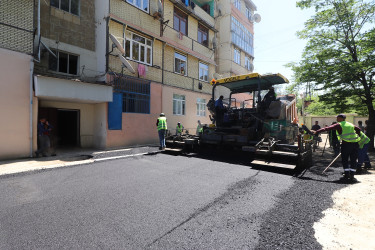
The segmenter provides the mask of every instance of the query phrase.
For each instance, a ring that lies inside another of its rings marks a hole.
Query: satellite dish
[[[249,71],[253,72],[254,70],[254,65],[255,64],[251,63],[250,62]]]
[[[125,54],[125,50],[124,49],[120,43],[117,39],[116,37],[111,34],[109,34],[109,36],[112,41],[116,46],[119,51],[123,54]]]
[[[122,62],[125,68],[126,67],[131,73],[135,74],[133,73],[136,73],[132,66],[131,65],[123,56],[119,54],[120,59]]]
[[[253,18],[254,22],[259,23],[261,21],[261,17],[260,14],[256,13],[257,14],[254,14]]]

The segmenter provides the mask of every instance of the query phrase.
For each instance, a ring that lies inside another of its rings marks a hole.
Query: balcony
[[[212,0],[208,1],[208,0],[204,1],[204,0],[199,1],[195,0],[188,0],[189,5],[188,6],[185,4],[185,0],[170,0],[170,1],[196,19],[204,24],[209,28],[215,31],[216,31],[214,27],[215,24],[213,16],[213,9],[205,7],[205,9],[202,8],[198,5],[207,6],[211,6],[207,4],[203,4],[206,2],[208,3],[213,2]],[[212,13],[212,17],[209,13],[208,12]]]

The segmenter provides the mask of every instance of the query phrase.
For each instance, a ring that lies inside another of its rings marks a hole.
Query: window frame
[[[233,16],[232,15],[231,22],[231,42],[240,48],[249,55],[254,56],[254,41],[253,34],[245,28],[245,26],[240,22]]]
[[[251,8],[247,7],[246,8],[246,16],[249,21],[252,21],[252,12]]]
[[[201,62],[199,62],[199,80],[201,81],[208,82],[209,78],[208,80],[209,70],[209,65],[205,63]],[[201,69],[203,72],[207,72],[207,74],[205,75],[203,75],[205,74],[201,75]],[[205,66],[208,68],[202,67],[200,66]],[[204,79],[204,76],[206,76],[206,79]],[[200,78],[203,77],[203,79]]]
[[[184,116],[186,113],[186,99],[185,95],[173,94],[173,115],[182,116]]]
[[[239,49],[235,48],[234,49],[234,56],[233,61],[238,64],[241,65],[241,51]],[[238,60],[238,61],[236,60],[237,58]]]
[[[197,116],[205,117],[206,115],[206,99],[201,98],[197,98],[196,106],[197,108]]]
[[[141,6],[137,6],[137,0],[126,0],[126,2],[139,9],[146,13],[150,13],[150,0],[144,0],[140,0]],[[144,5],[145,1],[147,1],[147,10],[144,10]]]
[[[174,9],[173,18],[173,29],[177,31],[178,32],[180,32],[186,36],[188,35],[188,15],[182,11],[175,7]],[[181,21],[184,21],[185,25],[185,29],[183,32],[181,29]],[[176,22],[175,24],[176,18],[178,21],[178,30],[176,27]]]
[[[69,0],[69,9],[68,11],[63,9],[62,10],[61,1],[63,0],[50,0],[50,6],[56,8],[60,10],[71,14],[76,16],[80,16],[81,6],[81,0]],[[72,10],[72,1],[76,1],[78,4],[78,8],[77,13],[73,13]],[[58,8],[56,5],[54,2],[58,2]]]
[[[251,59],[249,56],[245,56],[245,68],[249,71],[250,71]]]
[[[235,0],[234,3],[235,7],[239,10],[241,10],[241,1],[239,0]]]
[[[208,44],[209,38],[209,29],[204,26],[200,24],[198,24],[198,34],[197,39],[198,43],[202,44],[203,46],[208,47],[209,43]],[[206,40],[203,40],[203,35],[206,35]]]
[[[131,35],[130,38],[126,38],[123,42],[123,46],[125,49],[125,57],[130,60],[138,62],[144,64],[152,66],[153,60],[153,41],[150,39],[136,33],[128,31],[132,34]],[[138,56],[136,59],[133,54],[133,50],[136,45],[138,46]],[[142,39],[146,42],[143,43],[134,39],[134,35]],[[144,61],[141,60],[142,54],[142,47],[144,50]],[[150,55],[150,62],[148,62],[148,55]],[[148,45],[149,42],[152,45]]]
[[[48,64],[48,70],[59,73],[68,75],[77,76],[79,75],[79,70],[80,56],[76,54],[62,51],[57,51],[53,49],[50,50],[58,57],[56,58],[51,55],[49,55]],[[62,54],[67,55],[67,64],[66,66],[67,72],[59,71],[61,70],[60,63],[61,63],[60,56]],[[70,57],[73,56],[77,58],[76,63],[76,74],[74,74],[70,73]],[[50,60],[56,60],[56,70],[53,68],[50,67],[54,64]]]
[[[174,72],[181,75],[186,76],[187,74],[187,55],[185,55],[181,53],[175,51],[174,58]],[[181,71],[181,66],[178,72],[176,69],[176,60],[184,61],[185,62],[185,66],[183,74]],[[185,60],[182,58],[178,58],[179,57],[184,57],[185,59]],[[177,54],[177,57],[176,56]]]

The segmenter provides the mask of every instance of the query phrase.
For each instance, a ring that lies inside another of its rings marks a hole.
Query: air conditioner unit
[[[212,46],[214,50],[217,46],[217,42],[216,37],[213,37],[212,40]]]

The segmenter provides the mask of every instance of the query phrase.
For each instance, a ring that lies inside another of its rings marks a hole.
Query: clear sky
[[[304,22],[314,14],[314,10],[302,10],[296,7],[296,0],[252,0],[257,7],[257,11],[261,16],[261,22],[257,23],[254,23],[254,52],[255,56],[254,63],[254,72],[262,74],[269,73],[280,73],[286,77],[292,82],[292,78],[293,72],[284,65],[290,62],[298,62],[301,58],[302,53],[306,43],[306,41],[297,38],[296,33],[304,28]]]

